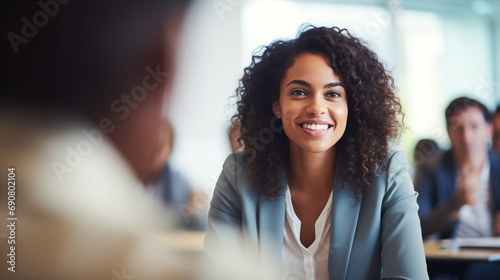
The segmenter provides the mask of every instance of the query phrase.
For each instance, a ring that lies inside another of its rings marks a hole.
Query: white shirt
[[[459,219],[455,234],[456,237],[489,237],[493,236],[492,217],[492,203],[491,199],[492,197],[489,186],[490,164],[488,160],[483,166],[480,177],[477,202],[474,206],[466,205],[462,206],[459,212]]]
[[[301,222],[294,211],[289,188],[286,191],[286,202],[284,240],[282,253],[281,276],[281,280],[317,280],[328,279],[328,264],[331,220],[332,194],[330,196],[324,208],[315,223],[315,241],[307,248],[302,245],[300,238]]]

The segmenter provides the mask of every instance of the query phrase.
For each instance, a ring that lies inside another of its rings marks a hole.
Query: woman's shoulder
[[[243,151],[239,151],[229,154],[225,160],[223,166],[223,170],[224,174],[233,177],[237,175],[239,175],[246,174],[247,166],[244,159],[243,158]]]
[[[408,167],[408,161],[406,157],[402,151],[397,149],[390,149],[387,151],[387,155],[382,164],[384,164],[382,165],[389,168],[389,172],[391,168],[404,167]]]
[[[405,155],[402,151],[395,149],[389,149],[386,158],[382,161],[381,165],[377,171],[375,177],[376,185],[384,185],[385,187],[392,182],[397,181],[397,182],[406,181],[411,181],[409,165],[408,161]]]
[[[403,184],[409,193],[413,193],[414,189],[410,174],[410,168],[409,163],[405,155],[402,151],[395,149],[389,149],[384,164],[384,169],[385,176],[381,176],[385,185],[386,191],[390,191],[393,188],[401,189]]]
[[[235,191],[241,195],[248,195],[254,192],[254,188],[252,188],[250,182],[248,178],[248,170],[246,161],[243,157],[243,152],[239,151],[228,155],[224,163],[221,178],[227,186]]]
[[[382,208],[387,209],[403,198],[415,198],[415,192],[409,171],[409,164],[403,152],[395,149],[389,149],[386,158],[384,159],[381,167],[374,177],[372,183],[371,188],[363,195],[363,199],[368,201],[373,200],[378,201],[382,201]]]

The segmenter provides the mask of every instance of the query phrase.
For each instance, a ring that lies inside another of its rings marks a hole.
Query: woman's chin
[[[332,152],[333,150],[332,148],[336,146],[334,145],[319,145],[316,143],[314,144],[308,145],[304,145],[299,149],[303,151],[303,152],[310,153],[325,153]]]

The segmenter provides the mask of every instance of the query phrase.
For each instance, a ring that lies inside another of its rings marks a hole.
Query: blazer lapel
[[[259,254],[264,266],[275,267],[276,272],[279,273],[279,269],[276,270],[276,267],[280,268],[281,266],[285,221],[285,195],[280,196],[271,202],[266,196],[261,195],[259,198],[258,216],[259,238]],[[271,277],[267,279],[278,279]]]
[[[334,184],[334,190],[332,203],[331,226],[330,231],[329,266],[329,270],[330,280],[339,279],[345,279],[347,274],[347,270],[352,249],[353,242],[359,215],[361,200],[357,204],[352,194],[348,191],[348,187],[340,189],[341,183],[337,179]]]

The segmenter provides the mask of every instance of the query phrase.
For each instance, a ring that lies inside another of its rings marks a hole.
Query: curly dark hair
[[[281,120],[276,118],[272,110],[273,101],[279,100],[281,82],[286,72],[293,64],[296,57],[303,53],[324,54],[330,61],[331,68],[341,77],[346,89],[348,108],[348,117],[346,131],[337,144],[337,156],[342,158],[341,165],[337,166],[341,179],[349,182],[350,190],[356,199],[370,187],[372,179],[382,167],[381,163],[387,157],[389,142],[398,138],[403,127],[403,116],[401,104],[395,93],[394,80],[387,72],[375,53],[369,49],[345,29],[309,26],[303,28],[296,39],[274,41],[269,45],[261,48],[259,52],[253,55],[251,64],[244,69],[244,74],[236,90],[237,112],[232,118],[241,120],[241,140],[245,146],[242,157],[246,161],[250,183],[262,194],[274,200],[286,187],[286,177],[289,171],[289,140],[283,130]]]

